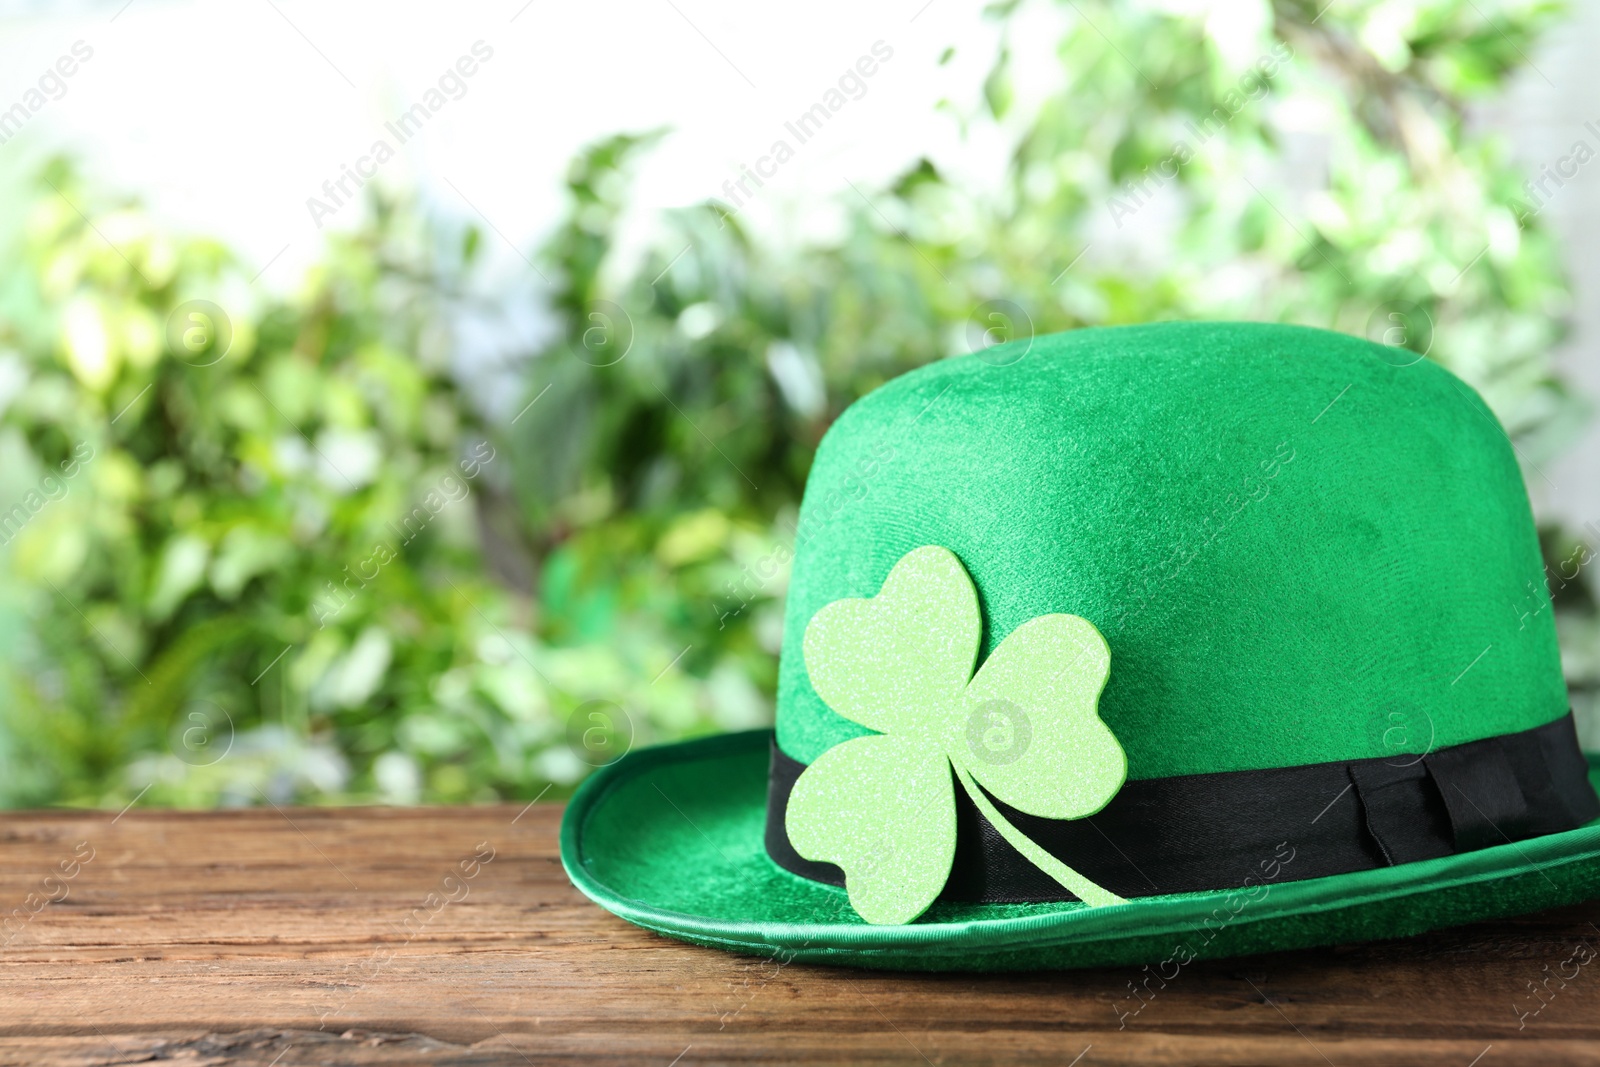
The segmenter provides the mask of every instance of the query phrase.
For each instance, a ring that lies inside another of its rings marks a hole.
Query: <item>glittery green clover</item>
[[[894,566],[876,598],[836,600],[816,613],[803,636],[804,659],[813,688],[834,712],[877,732],[829,748],[802,773],[789,798],[785,824],[791,843],[805,859],[836,864],[844,871],[850,904],[870,924],[903,924],[918,917],[946,885],[956,847],[956,814],[951,771],[991,825],[1020,853],[1089,906],[1124,902],[1073,870],[1014,828],[985,795],[984,789],[1021,812],[1052,819],[1078,819],[1098,812],[1118,791],[1127,774],[1124,751],[1096,711],[1109,670],[1109,649],[1094,626],[1078,616],[1055,614],[1036,617],[1013,630],[973,676],[982,628],[976,592],[958,557],[943,547],[927,546],[908,553]]]

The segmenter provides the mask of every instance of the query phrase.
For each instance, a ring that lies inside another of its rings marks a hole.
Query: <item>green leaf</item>
[[[1013,631],[987,659],[966,690],[963,728],[948,727],[947,750],[978,782],[1006,803],[1032,815],[1055,819],[1083,818],[1100,810],[1116,794],[1126,777],[1126,756],[1114,735],[1097,714],[1097,701],[1109,674],[1109,648],[1091,623],[1074,615],[1055,614],[1034,618]]]
[[[958,714],[960,696],[971,674],[980,642],[981,624],[976,593],[960,561],[947,549],[929,545],[906,554],[892,569],[876,598],[835,600],[817,612],[806,629],[802,651],[813,688],[834,712],[880,732],[930,736],[938,732],[938,712]]]
[[[169,617],[180,603],[202,582],[210,555],[210,546],[203,538],[190,534],[180,534],[168,540],[163,550],[147,604],[148,613],[154,619],[163,621]]]
[[[943,890],[955,854],[956,832],[953,786],[949,762],[938,746],[898,737],[871,736],[850,740],[825,752],[803,772],[790,796],[785,823],[790,840],[799,855],[814,861],[835,863],[845,872],[847,893],[855,911],[870,924],[903,924],[918,917]]]

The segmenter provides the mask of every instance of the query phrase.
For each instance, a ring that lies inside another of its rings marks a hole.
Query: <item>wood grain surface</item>
[[[1597,903],[1399,941],[1191,965],[1132,1015],[1134,969],[1043,974],[926,976],[860,972],[768,961],[687,946],[640,931],[590,904],[566,882],[556,849],[559,806],[442,809],[259,809],[235,812],[17,813],[0,816],[0,900],[9,911],[0,940],[0,1064],[334,1064],[721,1064],[749,1062],[1163,1064],[1444,1064],[1462,1067],[1600,1062],[1600,910]]]

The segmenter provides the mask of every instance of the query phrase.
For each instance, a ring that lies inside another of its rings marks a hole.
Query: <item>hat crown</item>
[[[1327,331],[1279,325],[1175,323],[1073,331],[934,364],[894,380],[852,405],[825,436],[806,486],[786,609],[777,716],[778,746],[802,763],[867,730],[829,710],[811,687],[800,647],[807,622],[830,601],[876,595],[890,570],[911,549],[938,544],[957,554],[978,589],[984,626],[980,662],[1018,625],[1057,612],[1088,618],[1109,642],[1112,669],[1099,710],[1127,752],[1131,780],[1419,753],[1540,725],[1566,713],[1566,694],[1532,514],[1510,442],[1480,397],[1443,368],[1400,351]]]

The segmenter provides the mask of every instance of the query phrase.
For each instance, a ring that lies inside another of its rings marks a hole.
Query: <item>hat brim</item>
[[[1149,964],[1180,966],[1192,959],[1217,958],[1322,945],[1397,937],[1489,918],[1532,912],[1600,896],[1600,821],[1566,832],[1432,860],[1308,880],[1263,883],[1241,890],[1176,893],[1094,908],[1075,902],[1008,904],[938,902],[915,922],[901,926],[871,926],[855,915],[842,888],[806,880],[775,865],[763,846],[770,730],[759,730],[640,750],[597,772],[576,792],[565,813],[561,836],[562,861],[574,885],[598,904],[634,924],[692,943],[795,960],[884,969],[988,971]],[[1600,771],[1590,756],[1590,782],[1600,788]]]

